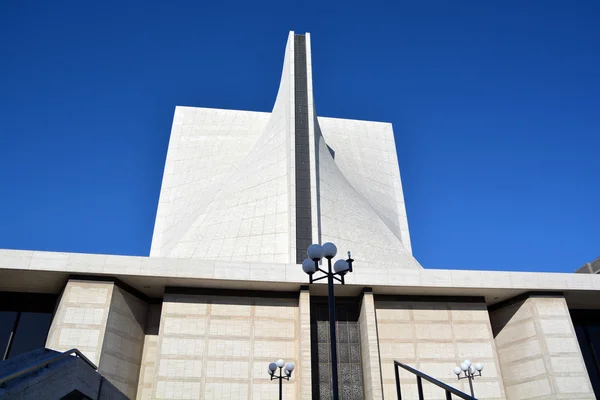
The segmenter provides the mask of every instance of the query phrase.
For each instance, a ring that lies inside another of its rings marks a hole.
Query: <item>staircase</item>
[[[97,367],[80,352],[75,348],[62,353],[48,349],[40,348],[0,362],[0,398],[4,400],[55,400],[59,399],[72,400],[127,400],[127,397],[97,372]]]
[[[394,360],[394,364],[396,387],[398,400],[402,400],[399,369],[402,368],[408,371],[416,376],[418,399],[423,400],[425,399],[423,389],[423,380],[429,382],[438,387],[445,392],[445,396],[446,400],[450,400],[454,397],[466,400],[477,400],[477,399],[459,390],[433,378],[409,366]]]

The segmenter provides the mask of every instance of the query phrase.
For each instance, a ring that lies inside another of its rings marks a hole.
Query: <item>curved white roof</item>
[[[306,236],[316,242],[334,241],[341,253],[351,250],[354,258],[368,263],[371,274],[389,267],[421,268],[412,255],[392,126],[387,123],[316,117],[313,99],[310,35],[289,33],[279,90],[271,113],[184,107],[176,107],[166,162],[151,250],[151,257],[195,258],[215,260],[281,263],[297,263],[306,246]],[[302,162],[305,152],[309,153],[310,172]],[[310,178],[310,188],[305,184]]]

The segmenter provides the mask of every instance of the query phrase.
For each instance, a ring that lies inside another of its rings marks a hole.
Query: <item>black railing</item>
[[[451,400],[453,395],[465,400],[477,400],[476,398],[433,378],[409,366],[396,361],[394,361],[395,376],[397,393],[398,400],[402,400],[399,369],[402,368],[410,372],[416,376],[417,380],[418,400],[424,400],[423,389],[423,380],[425,380],[444,390],[446,395],[446,400]]]

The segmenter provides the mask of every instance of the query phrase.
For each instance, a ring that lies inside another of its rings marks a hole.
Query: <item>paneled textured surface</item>
[[[336,305],[337,336],[338,350],[338,377],[340,398],[344,400],[355,400],[364,399],[363,376],[360,330],[358,321],[359,315],[358,305],[354,302],[342,302]],[[331,398],[331,366],[328,304],[319,299],[311,304],[311,331],[313,399],[327,400]]]
[[[483,377],[479,377],[474,381],[476,398],[492,400],[506,399],[495,344],[485,303],[439,302],[418,302],[383,300],[376,299],[375,303],[384,391],[384,398],[396,398],[394,367],[393,361],[398,360],[453,386],[469,394],[468,384],[465,379],[459,382],[453,372],[453,368],[459,365],[463,360],[468,359],[485,364]],[[401,368],[400,373],[403,398],[417,398],[415,376]],[[445,399],[445,393],[433,385],[424,383],[425,399]]]
[[[293,111],[293,34],[289,35],[279,90],[272,113],[265,113],[180,107],[176,108],[166,162],[151,250],[152,256],[285,263],[295,259],[295,241],[292,242],[292,216],[290,212],[295,201],[294,185],[287,180],[293,173],[290,159],[294,116]]]
[[[345,252],[351,249],[353,257],[358,260],[368,260],[367,268],[357,268],[350,278],[354,279],[361,274],[378,275],[389,268],[417,270],[421,268],[408,249],[404,247],[401,241],[376,213],[368,199],[360,195],[347,179],[336,163],[328,149],[325,139],[321,137],[318,143],[318,164],[320,180],[320,190],[319,194],[320,204],[321,237],[323,242],[331,241],[336,244],[339,250]]]
[[[496,310],[490,313],[508,400],[524,400],[536,398],[553,399],[591,399],[595,398],[565,299],[558,296],[531,296],[525,300]]]
[[[393,132],[391,124],[317,117],[313,99],[311,42],[309,34],[296,36],[292,31],[288,37],[279,89],[272,112],[264,113],[184,107],[176,107],[166,162],[151,250],[151,257],[199,258],[213,260],[279,263],[301,263],[306,256],[306,249],[312,242],[334,241],[342,251],[352,250],[357,259],[370,260],[368,274],[382,275],[386,268],[421,269],[419,263],[412,257],[410,241]]]
[[[136,400],[152,400],[152,387],[154,379],[154,373],[156,366],[158,347],[158,336],[162,304],[149,304],[146,322],[145,336],[139,378]]]
[[[365,399],[370,400],[379,400],[383,399],[383,390],[381,382],[381,366],[379,352],[379,347],[377,333],[377,324],[375,311],[374,297],[372,291],[365,291],[360,306],[359,324],[363,371]]]
[[[65,351],[76,347],[81,351],[93,362],[98,364],[101,356],[114,285],[106,282],[92,282],[71,280],[67,283],[61,296],[49,332],[46,347],[58,351]]]
[[[318,117],[318,125],[328,147],[328,152],[333,156],[336,165],[350,185],[366,200],[377,216],[410,253],[412,252],[408,225],[405,207],[393,129],[390,123],[331,118]]]
[[[299,390],[300,392],[299,399],[306,400],[312,399],[312,377],[311,354],[311,321],[310,298],[310,293],[307,287],[300,289],[299,306],[299,355],[300,365],[298,366],[295,378],[299,381],[300,386]]]
[[[269,114],[243,111],[210,109],[178,106],[175,110],[153,237],[151,252],[151,256],[190,256],[203,257],[208,249],[202,254],[196,242],[200,240],[209,241],[213,239],[217,230],[227,230],[220,224],[226,222],[223,218],[206,221],[212,235],[198,233],[194,225],[201,216],[222,187],[235,173],[240,164],[249,154],[269,120]],[[233,215],[240,213],[250,219],[254,218],[254,208],[246,214],[246,202],[238,202],[236,209],[231,210]],[[219,258],[220,252],[215,251],[213,258]],[[222,213],[216,210],[217,217]]]
[[[110,282],[102,282],[70,280],[65,287],[52,322],[46,345],[50,349],[61,351],[77,348],[98,366],[100,373],[129,398],[136,398],[142,355],[146,317],[146,303],[127,293]]]
[[[270,362],[282,358],[297,365],[298,370],[303,371],[298,358],[299,326],[298,299],[254,298],[194,295],[176,295],[166,294],[163,303],[152,399],[274,399],[278,394],[278,384],[268,378],[267,367]],[[290,382],[284,382],[284,398],[296,399],[299,391],[298,380],[295,376]]]
[[[147,304],[143,301],[115,286],[113,290],[102,350],[102,354],[98,365],[100,373],[131,399],[136,397],[144,344],[147,309]]]

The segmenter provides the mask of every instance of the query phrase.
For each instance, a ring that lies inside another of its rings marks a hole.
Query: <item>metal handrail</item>
[[[84,361],[95,370],[97,370],[97,366],[92,362],[76,348],[73,348],[50,358],[46,359],[26,368],[13,373],[4,377],[0,378],[0,387],[2,387],[10,380],[14,379],[43,367],[47,367],[51,364],[61,360],[74,354],[80,358]]]
[[[419,400],[423,400],[423,398],[422,378],[446,391],[446,400],[451,400],[453,394],[454,395],[465,400],[477,400],[476,398],[469,395],[436,379],[428,375],[409,366],[394,360],[396,385],[398,400],[402,400],[401,393],[399,371],[398,367],[400,367],[412,373],[417,376],[417,380]]]

